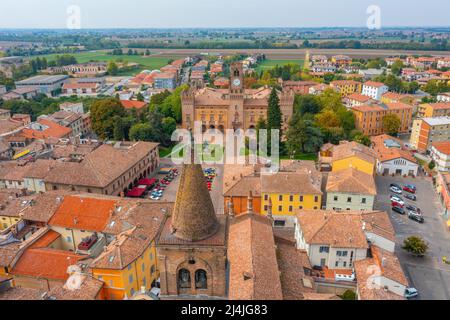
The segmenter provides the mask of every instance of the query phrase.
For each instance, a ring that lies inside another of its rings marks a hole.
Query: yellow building
[[[339,145],[334,147],[332,153],[332,158],[331,162],[332,166],[332,171],[335,172],[352,168],[373,176],[375,174],[376,162],[376,156],[373,150],[363,145],[359,144],[355,142],[350,142],[344,141]]]
[[[125,298],[130,298],[142,289],[149,290],[154,286],[156,281],[159,277],[159,273],[157,267],[156,250],[154,241],[143,240],[145,236],[140,229],[134,229],[120,235],[116,241],[112,242],[104,252],[92,263],[91,268],[93,277],[104,282],[104,290],[105,298],[109,300],[121,300]]]
[[[418,109],[418,116],[426,118],[437,117],[450,116],[450,103],[430,103],[426,104],[421,104]]]
[[[352,94],[357,93],[361,93],[363,84],[359,82],[352,80],[337,80],[332,82],[331,82],[330,86],[336,89],[341,93],[342,97],[346,97]]]
[[[34,196],[21,197],[19,198],[15,197],[14,192],[8,193],[6,192],[1,194],[0,199],[1,199],[0,212],[0,231],[7,229],[16,224],[21,220],[21,212],[25,210],[29,206],[34,198]]]
[[[267,215],[271,206],[271,210],[274,220],[275,226],[293,226],[295,218],[295,210],[298,209],[312,210],[321,208],[322,201],[321,182],[321,175],[317,172],[281,172],[274,174],[265,174],[261,175],[261,188],[262,204],[261,213]]]

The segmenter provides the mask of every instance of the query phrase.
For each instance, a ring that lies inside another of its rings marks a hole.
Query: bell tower
[[[230,69],[230,94],[243,94],[244,92],[244,75],[243,64],[239,62],[231,64]]]
[[[231,128],[235,130],[244,128],[244,90],[244,75],[243,64],[239,62],[231,63],[230,70],[230,86],[229,101],[230,105],[228,111],[228,128]]]

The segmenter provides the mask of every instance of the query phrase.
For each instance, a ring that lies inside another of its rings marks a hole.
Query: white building
[[[376,153],[377,157],[377,162],[376,169],[378,174],[383,175],[417,176],[419,165],[417,161],[408,150],[405,150],[402,142],[388,135],[384,134],[377,136],[371,137],[372,143],[372,147]]]
[[[446,103],[450,103],[450,92],[446,92],[448,93],[442,93],[437,95],[437,101],[440,102]]]
[[[70,112],[81,114],[84,114],[84,107],[82,102],[77,103],[65,102],[60,105],[60,110]]]
[[[384,83],[378,82],[368,81],[363,85],[362,94],[370,97],[373,99],[377,100],[381,100],[382,95],[388,92],[389,90],[388,85],[387,87]]]
[[[373,212],[350,211],[338,212],[334,211],[312,210],[306,211],[299,211],[297,215],[297,220],[295,224],[295,233],[296,245],[298,249],[306,251],[312,266],[318,266],[325,267],[329,269],[353,269],[355,261],[366,259],[368,250],[370,247],[367,239],[370,237],[371,244],[381,247],[385,250],[393,252],[395,245],[395,235],[392,225],[386,212],[377,211]]]
[[[434,161],[436,164],[437,169],[440,171],[446,172],[450,172],[450,141],[442,141],[444,142],[439,142],[433,143],[432,147],[431,148],[431,156]]]

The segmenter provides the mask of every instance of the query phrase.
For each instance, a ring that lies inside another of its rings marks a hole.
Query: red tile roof
[[[58,138],[62,138],[68,136],[72,131],[72,129],[65,127],[61,126],[56,123],[46,119],[42,119],[37,122],[47,127],[47,129],[40,131],[29,128],[22,129],[22,135],[27,138],[34,139],[44,139],[52,137]]]
[[[48,225],[75,229],[101,232],[104,230],[113,210],[115,209],[116,201],[108,199],[103,199],[89,198],[81,196],[66,196],[61,205],[50,220]]]
[[[438,151],[441,153],[448,155],[450,155],[450,141],[445,141],[443,142],[437,142],[433,143],[433,147]]]
[[[13,268],[11,273],[14,275],[18,275],[36,277],[59,280],[66,280],[69,276],[67,272],[68,267],[75,264],[84,257],[75,254],[71,252],[46,248],[38,249],[32,248],[25,251]]]
[[[364,86],[377,87],[377,88],[380,87],[385,86],[385,84],[381,82],[368,81],[364,83]]]
[[[128,100],[121,100],[121,102],[122,106],[126,109],[141,109],[147,106],[147,103],[142,101]]]

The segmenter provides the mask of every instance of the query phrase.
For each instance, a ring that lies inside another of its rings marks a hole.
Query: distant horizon
[[[437,28],[450,29],[450,23],[449,25],[421,26],[387,26],[374,30],[370,30],[365,26],[321,26],[313,27],[289,26],[263,27],[253,26],[231,27],[213,27],[215,26],[207,27],[104,27],[82,28],[78,29],[58,28],[24,27],[25,28],[7,27],[0,27],[0,30],[46,30],[69,31],[75,32],[93,30],[199,30],[220,29],[224,30],[247,29],[321,29],[363,29],[374,32],[391,29],[433,29]]]
[[[79,14],[81,30],[98,29],[218,29],[255,28],[364,28],[374,7],[379,8],[381,28],[399,28],[403,26],[410,28],[431,28],[449,26],[448,12],[450,12],[450,2],[442,0],[428,0],[426,4],[427,9],[423,11],[423,3],[417,0],[403,1],[377,0],[343,0],[339,1],[329,0],[279,0],[275,3],[262,3],[258,0],[230,0],[226,3],[215,0],[129,0],[125,3],[118,0],[39,0],[18,0],[3,2],[0,14],[0,29],[21,29],[25,30],[44,29],[54,30],[65,29],[72,16]]]

